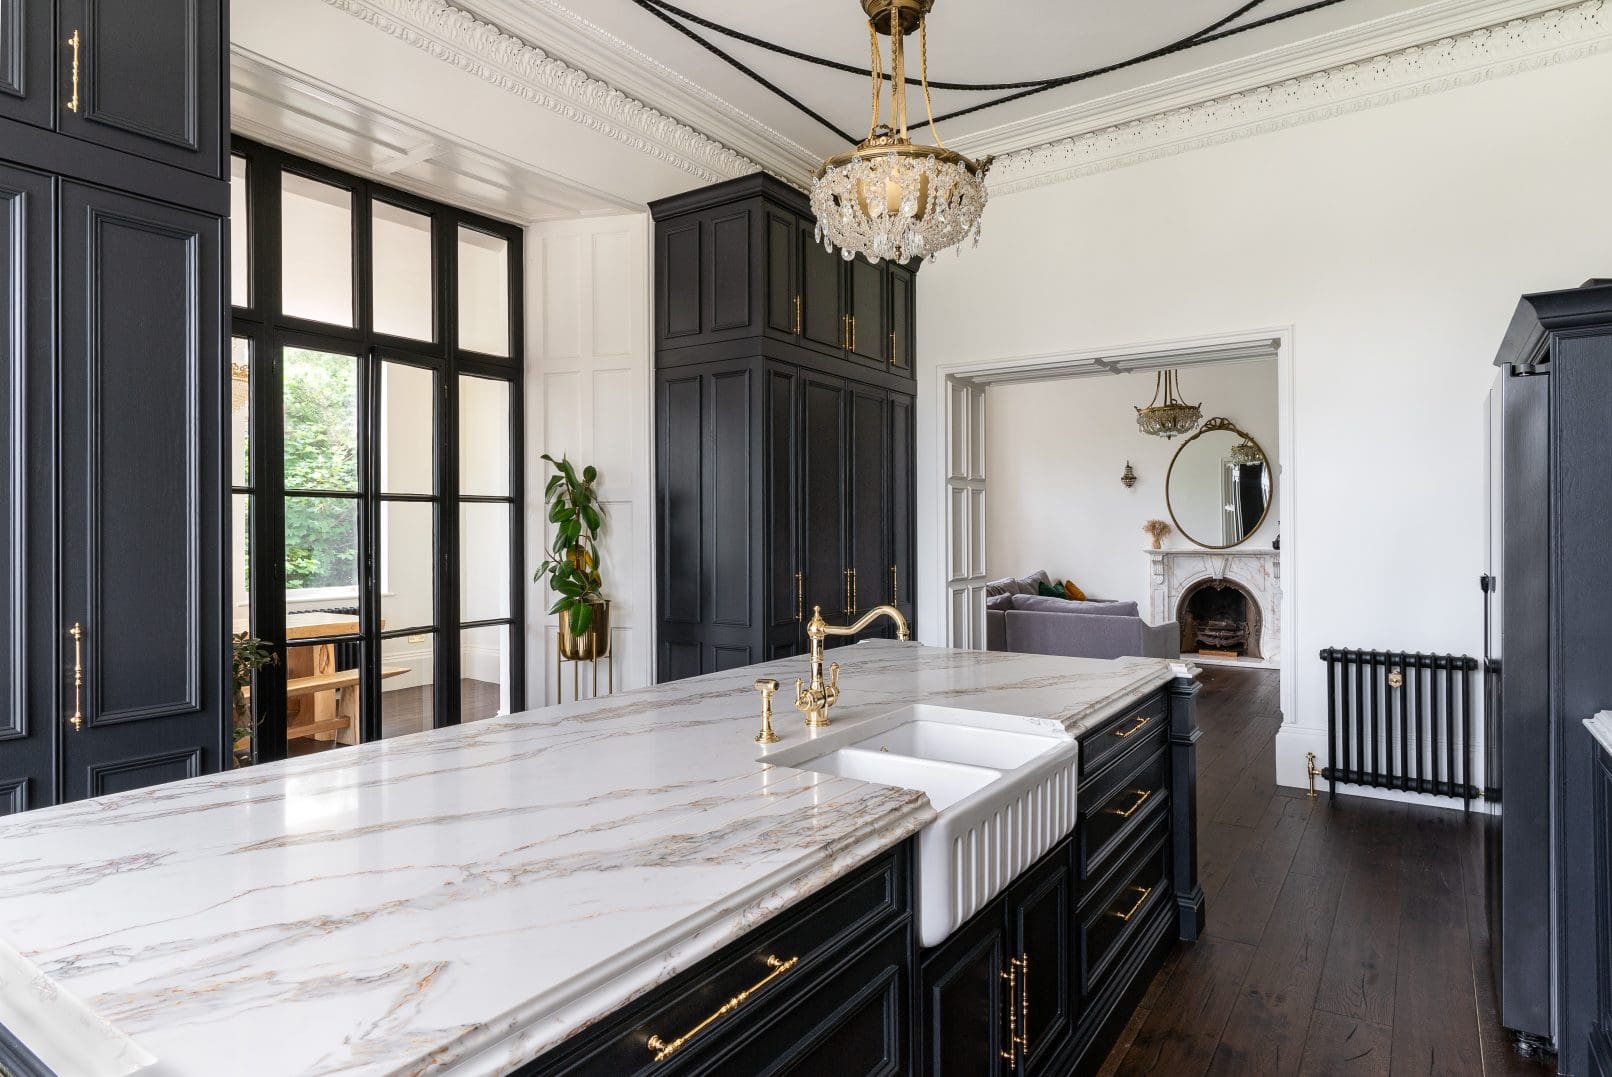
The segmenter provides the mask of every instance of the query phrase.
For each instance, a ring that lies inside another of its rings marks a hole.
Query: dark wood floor
[[[382,698],[382,715],[383,737],[388,738],[418,732],[431,727],[431,715],[434,707],[433,686],[425,685],[384,692]],[[464,678],[461,682],[461,722],[468,722],[491,717],[498,713],[501,699],[500,684]],[[312,754],[341,747],[338,742],[323,742],[310,738],[298,738],[288,742],[288,754],[293,757]]]
[[[1276,672],[1207,667],[1199,700],[1199,857],[1207,910],[1206,936],[1173,952],[1106,1063],[1103,1075],[1369,1075],[1475,1077],[1548,1074],[1554,1068],[1516,1057],[1497,1021],[1489,963],[1480,819],[1475,815],[1352,797],[1312,799],[1274,784],[1274,737],[1280,722]]]

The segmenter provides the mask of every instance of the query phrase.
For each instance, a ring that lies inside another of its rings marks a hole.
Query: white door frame
[[[1189,366],[1277,359],[1279,432],[1278,514],[1281,521],[1281,565],[1282,579],[1280,700],[1285,724],[1295,715],[1296,669],[1296,564],[1301,550],[1294,480],[1298,464],[1294,449],[1294,331],[1291,325],[1233,333],[943,364],[935,368],[933,387],[937,403],[937,441],[929,476],[919,478],[939,486],[931,533],[942,537],[942,574],[928,582],[926,599],[941,610],[942,637],[950,645],[983,647],[983,631],[964,623],[952,597],[960,584],[971,590],[973,582],[983,583],[983,547],[989,540],[984,524],[984,449],[968,444],[984,438],[988,409],[980,408],[977,421],[959,425],[953,421],[954,395],[960,389],[983,398],[989,384],[1087,377]],[[953,461],[973,456],[979,460],[979,497],[960,499],[969,513],[978,512],[978,519],[955,519]],[[961,536],[981,536],[983,541],[967,540],[967,553],[982,578],[954,579],[954,546]],[[983,620],[982,612],[973,609],[972,617]]]

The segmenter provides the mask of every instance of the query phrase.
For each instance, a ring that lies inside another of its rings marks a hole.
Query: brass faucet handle
[[[840,665],[837,661],[830,663],[827,685],[830,691],[837,697],[839,689],[838,680],[840,669]]]
[[[772,727],[772,698],[780,686],[776,679],[762,678],[754,681],[754,687],[761,692],[761,728],[755,738],[756,743],[765,744],[776,743],[779,739]]]

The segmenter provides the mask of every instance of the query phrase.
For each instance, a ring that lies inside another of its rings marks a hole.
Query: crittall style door
[[[223,734],[225,655],[217,593],[222,589],[220,422],[222,220],[91,187],[64,183],[61,208],[60,495],[59,699],[71,731],[63,733],[63,799],[78,799],[216,770]]]

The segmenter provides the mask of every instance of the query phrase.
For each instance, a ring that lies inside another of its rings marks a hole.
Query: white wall
[[[1057,579],[1071,579],[1092,597],[1137,601],[1145,611],[1148,601],[1148,537],[1140,531],[1143,520],[1171,518],[1165,504],[1165,475],[1182,440],[1143,435],[1137,428],[1134,407],[1147,404],[1154,390],[1154,373],[1129,373],[1040,382],[1009,382],[987,389],[987,457],[986,566],[989,579],[1023,575],[1042,567]],[[1274,468],[1278,465],[1277,373],[1275,360],[1193,367],[1181,372],[1182,393],[1190,403],[1202,403],[1204,417],[1228,417],[1261,444]],[[1265,523],[1244,545],[1268,547],[1276,532],[1280,506],[1273,504]],[[1129,490],[1118,481],[1128,460],[1139,479]],[[1194,548],[1178,531],[1165,539],[1166,548]],[[1219,504],[1218,469],[1204,487],[1211,500]]]
[[[1612,56],[1601,55],[1218,145],[999,198],[991,203],[979,249],[937,259],[920,273],[919,552],[921,639],[937,640],[943,576],[937,534],[944,477],[938,456],[937,365],[1291,325],[1293,502],[1281,507],[1285,583],[1293,593],[1295,679],[1284,694],[1285,727],[1278,743],[1278,779],[1297,786],[1307,749],[1325,758],[1324,680],[1316,652],[1328,644],[1481,653],[1481,615],[1476,581],[1483,561],[1483,403],[1499,338],[1521,292],[1567,287],[1612,270],[1612,216],[1602,212],[1612,155]],[[1388,482],[1368,461],[1397,467]]]
[[[574,464],[596,466],[606,515],[600,543],[605,595],[612,601],[612,637],[618,690],[652,683],[654,505],[651,436],[652,374],[648,322],[650,298],[649,217],[644,212],[534,225],[527,230],[527,506],[528,566],[537,568],[552,537],[541,495],[552,469],[539,457],[568,455]],[[546,614],[554,599],[546,584],[528,583],[528,706],[553,703],[557,619]],[[583,696],[590,694],[584,673]]]

